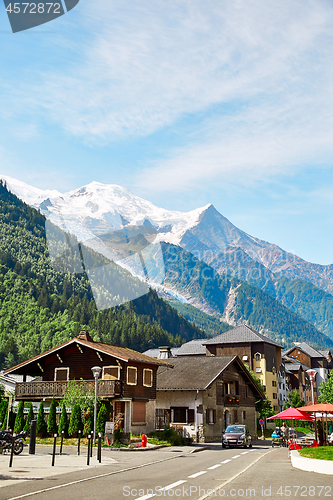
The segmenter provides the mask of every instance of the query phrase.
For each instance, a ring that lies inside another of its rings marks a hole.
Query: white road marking
[[[245,468],[238,473],[221,484],[214,489],[218,491],[223,488],[226,484],[228,484],[242,474],[251,467],[258,461],[267,454],[272,452],[273,451],[272,449],[267,452],[262,454],[255,460]],[[211,491],[210,493],[203,496],[198,499],[199,500],[205,500],[211,497]]]
[[[200,471],[200,472],[193,474],[187,477],[190,478],[195,478],[203,474],[207,473],[207,471]]]
[[[155,496],[155,494],[149,494],[141,497],[137,497],[141,499],[139,500],[149,500],[147,499],[151,498]]]
[[[162,489],[161,491],[166,491],[176,487],[188,481],[185,480],[180,480],[167,486]]]
[[[240,455],[236,455],[232,457],[232,459],[236,459],[236,458],[240,457]]]
[[[225,464],[226,463],[231,462],[231,459],[227,459],[222,462],[221,463],[221,464]]]
[[[215,465],[207,468],[209,469],[213,469],[217,468],[221,466],[221,464],[217,464]]]
[[[249,453],[247,452],[249,451],[245,451],[240,454],[242,455]]]

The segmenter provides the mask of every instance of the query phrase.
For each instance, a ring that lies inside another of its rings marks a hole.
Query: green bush
[[[31,402],[30,402],[28,414],[25,424],[25,425],[23,429],[24,431],[28,431],[30,434],[31,424],[31,420],[33,420],[34,419],[33,406]]]
[[[2,430],[6,429],[7,423],[8,402],[8,399],[6,398],[4,398],[1,403],[0,414],[0,422],[2,422],[1,430],[2,428]]]
[[[79,404],[75,404],[73,409],[71,413],[69,426],[68,431],[68,433],[74,437],[77,437],[78,431],[81,430],[82,432],[82,423],[81,408]]]
[[[58,429],[58,435],[61,435],[62,431],[64,431],[64,434],[66,438],[68,435],[68,421],[65,404],[63,402],[62,408],[62,412],[60,418]]]
[[[170,445],[175,446],[182,446],[187,444],[187,442],[185,438],[177,433],[172,427],[167,427],[162,431],[155,431],[149,434],[149,437],[155,437],[162,441],[167,441]]]
[[[52,435],[53,435],[58,432],[57,431],[56,414],[56,404],[53,396],[50,406],[49,415],[48,414],[47,432]]]
[[[104,436],[105,430],[105,424],[108,419],[109,414],[107,409],[105,405],[103,403],[97,415],[96,428],[96,434],[101,433],[102,436]]]
[[[44,412],[44,408],[43,401],[41,401],[39,408],[36,425],[36,432],[39,437],[45,437],[45,436],[47,432],[47,425],[45,419]]]
[[[22,401],[20,401],[18,406],[18,410],[16,416],[14,426],[14,433],[20,433],[23,429],[25,424],[24,415],[24,402]]]

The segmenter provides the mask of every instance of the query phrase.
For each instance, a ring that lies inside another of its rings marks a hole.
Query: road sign
[[[264,421],[261,419],[260,418],[259,423],[261,426],[264,425]]]

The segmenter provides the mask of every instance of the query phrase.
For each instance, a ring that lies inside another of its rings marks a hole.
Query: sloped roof
[[[289,365],[298,366],[298,367],[300,366],[304,369],[302,370],[306,370],[310,369],[310,367],[304,364],[299,360],[295,358],[285,355],[284,354],[282,358],[285,363],[285,367],[287,367],[287,363]]]
[[[290,353],[292,350],[296,349],[300,350],[304,353],[311,357],[311,358],[326,357],[325,355],[324,355],[319,351],[312,347],[308,344],[304,342],[302,342],[292,347],[286,351],[286,354]]]
[[[244,375],[252,384],[254,389],[259,397],[265,397],[238,356],[230,355],[226,356],[197,356],[177,357],[172,360],[173,368],[160,367],[157,373],[157,391],[170,390],[206,390],[214,381],[228,366],[234,362],[238,363]]]
[[[183,344],[178,350],[176,355],[178,356],[193,355],[206,355],[206,348],[204,344],[208,339],[196,339],[191,341],[190,341]]]
[[[213,338],[206,341],[204,345],[221,344],[227,344],[231,343],[233,344],[238,343],[251,342],[255,343],[260,342],[264,342],[278,347],[282,347],[282,346],[268,337],[258,332],[251,328],[247,325],[243,324],[231,330],[229,330]]]
[[[56,347],[27,360],[15,366],[4,371],[4,374],[12,373],[27,365],[35,362],[51,354],[55,353],[61,349],[72,344],[77,344],[86,346],[99,352],[107,354],[126,362],[132,361],[150,364],[171,366],[173,365],[162,360],[158,360],[154,358],[125,347],[116,346],[109,344],[98,342],[94,342],[89,335],[85,335],[89,340],[84,340],[84,335],[80,334],[79,337],[70,340]]]
[[[150,349],[144,352],[143,354],[159,359],[160,351],[160,349],[158,348],[153,348],[155,349]],[[176,356],[179,349],[180,348],[171,347],[170,349],[172,357]]]

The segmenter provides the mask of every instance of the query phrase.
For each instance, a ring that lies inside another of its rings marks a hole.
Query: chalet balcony
[[[61,399],[65,394],[68,382],[66,381],[38,381],[34,382],[28,382],[16,383],[15,390],[15,400],[29,400],[36,401],[41,400],[44,398],[52,398],[53,396],[57,399]],[[111,397],[120,396],[122,387],[120,380],[98,380],[98,386],[97,393],[101,398],[106,397]],[[94,390],[95,382],[87,380],[89,381],[84,381],[90,389]],[[80,385],[80,380],[76,382]]]
[[[234,395],[228,394],[224,396],[224,404],[227,405],[239,405],[241,398],[239,395]]]

